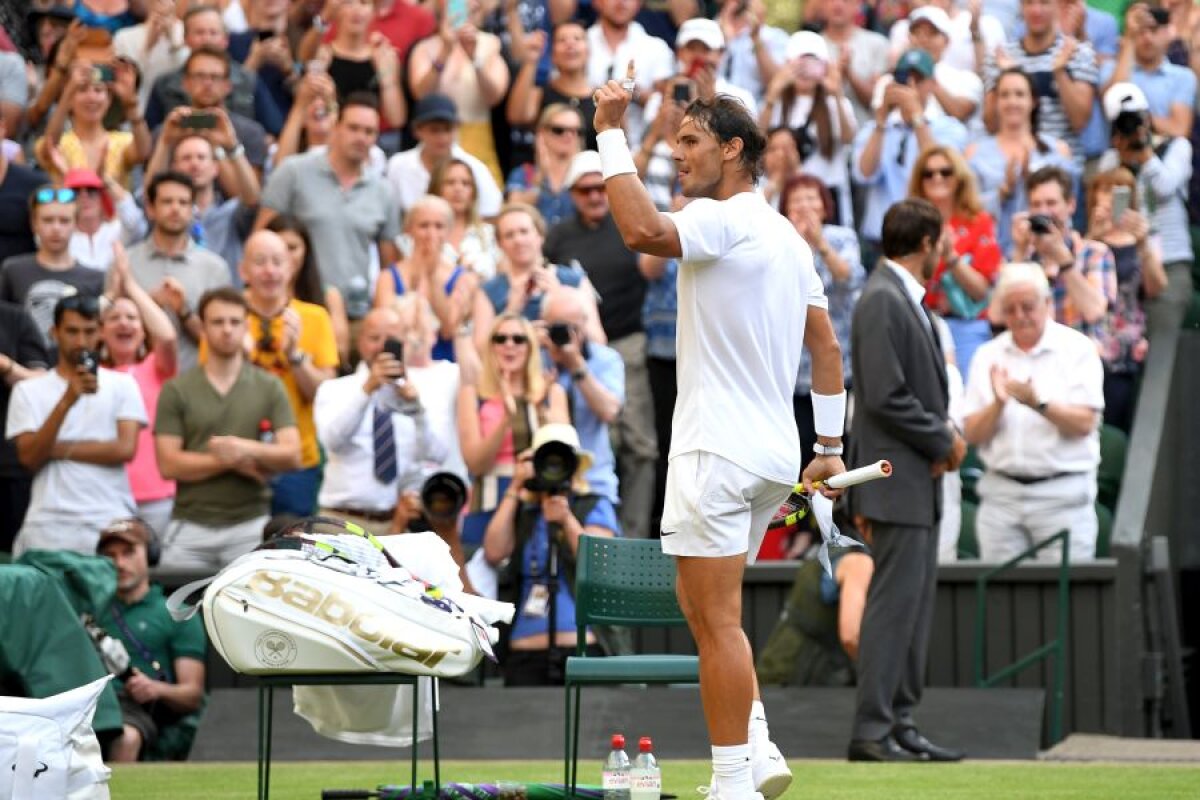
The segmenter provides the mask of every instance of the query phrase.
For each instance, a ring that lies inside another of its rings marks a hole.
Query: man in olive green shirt
[[[269,506],[268,478],[274,473],[297,469],[301,462],[300,438],[284,386],[278,378],[246,362],[243,355],[247,308],[243,295],[230,287],[208,291],[201,300],[198,311],[207,348],[207,360],[164,385],[159,398],[155,430],[156,452],[161,475],[177,482],[175,506],[163,538],[162,566],[179,570],[217,570],[260,544]]]

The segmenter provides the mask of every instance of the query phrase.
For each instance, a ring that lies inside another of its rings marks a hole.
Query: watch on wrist
[[[1044,416],[1046,412],[1048,405],[1047,401],[1042,400],[1035,403],[1034,406],[1035,410],[1040,414]]]
[[[307,358],[307,353],[301,350],[298,350],[294,353],[288,355],[288,362],[293,367],[297,367],[303,364]]]
[[[823,456],[841,456],[844,451],[844,446],[840,444],[829,446],[816,442],[813,447],[813,451],[816,455]]]
[[[584,365],[570,374],[572,381],[577,383],[581,381],[589,375],[588,367]]]

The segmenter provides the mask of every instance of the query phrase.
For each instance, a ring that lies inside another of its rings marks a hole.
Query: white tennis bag
[[[302,672],[396,672],[443,677],[462,675],[474,668],[485,653],[492,653],[487,629],[437,589],[428,588],[408,574],[356,574],[336,568],[341,564],[316,561],[297,551],[260,551],[243,556],[220,573],[205,593],[203,613],[211,642],[235,671],[250,674]]]
[[[460,676],[474,668],[485,654],[495,660],[492,644],[499,638],[493,623],[512,620],[513,606],[464,594],[444,542],[429,534],[450,570],[444,569],[419,546],[425,535],[384,537],[398,542],[389,546],[352,524],[315,517],[300,535],[275,541],[278,549],[260,549],[238,558],[213,578],[181,588],[167,602],[173,616],[180,620],[195,612],[184,601],[210,580],[201,602],[208,635],[216,649],[235,671],[248,674],[392,672],[438,677]],[[437,584],[422,581],[402,565],[392,548],[398,549],[405,562],[418,565]],[[353,534],[324,535],[313,532],[312,524],[332,523]]]

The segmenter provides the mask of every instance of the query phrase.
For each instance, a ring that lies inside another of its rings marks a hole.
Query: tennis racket
[[[789,533],[793,532],[810,511],[810,500],[803,484],[799,482],[768,524],[768,530],[773,531],[782,529]],[[817,487],[826,486],[832,489],[842,489],[879,479],[890,477],[893,469],[889,461],[881,460],[876,463],[845,472],[815,483]]]

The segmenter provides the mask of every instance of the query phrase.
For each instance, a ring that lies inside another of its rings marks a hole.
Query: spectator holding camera
[[[162,477],[156,459],[153,434],[158,398],[164,384],[177,374],[177,333],[167,314],[132,277],[127,255],[120,243],[114,243],[109,291],[111,301],[100,317],[100,358],[103,366],[133,376],[147,412],[148,424],[139,431],[135,455],[126,467],[138,517],[147,522],[154,531],[165,530],[171,511],[175,490],[174,483]]]
[[[878,253],[884,214],[894,204],[906,198],[914,165],[922,152],[937,143],[962,151],[967,141],[967,132],[961,122],[944,115],[925,116],[934,87],[934,62],[927,52],[911,49],[898,60],[891,82],[881,82],[880,98],[874,112],[875,120],[859,130],[854,146],[852,168],[854,179],[866,187],[866,201],[859,231],[871,253],[863,261],[869,266],[873,265],[873,257]]]
[[[0,299],[23,306],[32,318],[47,347],[52,345],[51,334],[56,303],[63,297],[78,293],[96,296],[103,291],[104,274],[81,265],[70,252],[70,242],[75,228],[77,211],[75,190],[44,185],[33,191],[27,200],[32,229],[37,246],[36,252],[8,257],[0,266]]]
[[[566,658],[574,653],[578,645],[573,588],[575,563],[581,535],[612,537],[619,535],[616,513],[609,499],[591,488],[584,477],[590,458],[581,446],[578,434],[569,424],[551,424],[540,428],[533,438],[531,449],[519,455],[512,481],[488,525],[483,545],[485,561],[500,570],[500,599],[513,602],[517,609],[508,638],[508,652],[503,664],[505,686],[562,685]],[[586,645],[595,654],[600,654],[595,634],[588,631]],[[570,466],[575,467],[564,476],[560,473]]]
[[[184,43],[184,27],[182,21],[176,16],[176,0],[149,0],[144,21],[117,31],[113,37],[113,48],[116,55],[139,65],[141,72],[141,81],[138,91],[138,108],[144,111],[153,86],[161,76],[179,69],[188,55],[188,50]]]
[[[584,447],[593,456],[586,477],[592,492],[605,497],[621,510],[621,529],[630,537],[647,538],[650,514],[653,506],[657,455],[653,427],[650,441],[623,442],[620,465],[623,482],[618,495],[617,467],[610,432],[624,409],[626,385],[624,366],[620,354],[612,348],[588,338],[588,305],[579,289],[566,286],[552,288],[543,303],[541,317],[545,325],[539,331],[541,345],[549,355],[554,371],[554,379],[567,395],[573,424]]]
[[[135,455],[139,429],[147,423],[145,408],[133,377],[100,367],[97,349],[100,343],[99,300],[95,295],[70,294],[54,304],[52,336],[59,352],[54,369],[14,385],[9,404],[5,435],[15,443],[19,463],[34,475],[31,502],[13,548],[14,556],[31,549],[62,549],[94,554],[101,529],[112,519],[131,516],[136,510],[125,466]]]
[[[1099,334],[1100,354],[1104,367],[1104,422],[1128,433],[1131,428],[1139,378],[1148,348],[1147,330],[1143,300],[1152,300],[1167,288],[1167,276],[1155,243],[1151,239],[1149,222],[1139,211],[1135,179],[1127,169],[1118,168],[1097,175],[1090,183],[1087,197],[1089,226],[1088,237],[1109,246],[1114,257],[1117,280],[1117,291],[1115,301]]]
[[[1154,317],[1170,309],[1186,306],[1192,296],[1191,272],[1194,256],[1189,227],[1188,191],[1193,172],[1193,148],[1189,139],[1177,136],[1164,137],[1156,144],[1151,132],[1154,122],[1153,109],[1145,94],[1134,84],[1125,83],[1112,86],[1104,96],[1104,111],[1111,125],[1111,149],[1100,158],[1099,168],[1105,171],[1122,165],[1136,177],[1135,195],[1157,240],[1161,258],[1168,277],[1168,286],[1156,302],[1148,304],[1147,310],[1153,325]]]
[[[257,79],[257,84],[269,94],[276,107],[285,115],[290,111],[293,98],[291,84],[300,71],[299,64],[294,57],[289,39],[288,0],[258,0],[247,7],[249,26],[247,30],[229,35],[229,51],[232,57]]]
[[[318,389],[313,412],[319,439],[326,453],[327,463],[319,497],[321,513],[352,521],[377,534],[392,533],[393,513],[402,492],[420,489],[427,472],[445,470],[465,478],[466,471],[459,448],[455,420],[458,389],[458,367],[448,362],[432,358],[437,323],[426,301],[416,293],[402,297],[399,307],[374,308],[365,318],[357,344],[362,360],[353,374],[326,382]]]
[[[719,25],[726,44],[719,71],[731,83],[748,93],[761,105],[769,82],[786,58],[788,36],[784,30],[764,23],[767,11],[763,0],[722,0],[715,18]]]
[[[833,195],[835,206],[834,224],[854,226],[850,187],[849,151],[858,129],[853,107],[844,92],[841,67],[831,59],[828,45],[821,36],[810,31],[801,31],[792,35],[788,42],[786,61],[769,83],[759,120],[764,129],[785,126],[793,130],[802,171],[820,180]]]
[[[981,558],[1001,563],[1064,529],[1069,531],[1071,559],[1081,560],[1094,558],[1098,523],[1093,505],[1097,492],[1096,473],[1100,460],[1099,427],[1104,401],[1101,363],[1094,343],[1078,332],[1055,321],[1051,287],[1046,271],[1030,263],[1013,263],[1002,268],[993,297],[994,313],[1009,329],[978,349],[966,385],[964,437],[978,449],[986,471],[976,487],[981,500],[976,522]],[[1061,548],[1056,544],[1039,552],[1036,559],[1054,562],[1061,558]]]
[[[1019,67],[1010,67],[1000,72],[995,84],[996,129],[994,134],[977,138],[968,145],[964,153],[975,175],[982,204],[995,222],[996,234],[1003,253],[1011,252],[1012,215],[1028,206],[1024,186],[1026,177],[1044,166],[1056,166],[1068,171],[1074,178],[1078,174],[1073,155],[1065,141],[1047,135],[1040,130],[1040,108],[1033,79]]]
[[[1136,2],[1125,11],[1125,29],[1119,53],[1109,80],[1104,85],[1104,97],[1115,84],[1132,83],[1142,91],[1146,99],[1152,133],[1167,138],[1189,138],[1192,130],[1197,90],[1197,78],[1190,68],[1169,62],[1167,52],[1175,30],[1170,23],[1170,11],[1163,7],[1152,7],[1146,2]]]
[[[107,65],[94,65],[88,62],[72,63],[62,94],[50,114],[44,135],[34,144],[38,164],[58,182],[70,168],[86,168],[128,186],[131,171],[149,158],[151,150],[150,131],[138,108],[136,92],[136,67],[131,63],[119,60]],[[103,123],[114,101],[118,103],[131,130],[108,130]]]
[[[140,518],[114,520],[101,532],[96,552],[112,561],[117,573],[117,592],[115,600],[97,622],[109,635],[122,643],[129,657],[129,673],[118,677],[118,694],[124,726],[121,735],[110,746],[109,761],[185,760],[199,724],[198,713],[204,705],[206,639],[199,615],[178,623],[170,615],[162,588],[150,582],[149,569],[156,564],[158,545],[154,535]]]
[[[513,479],[517,454],[530,448],[534,433],[541,425],[553,422],[569,422],[570,416],[566,395],[561,386],[546,379],[533,324],[516,313],[504,312],[491,325],[488,342],[481,352],[482,366],[477,384],[463,383],[458,394],[456,417],[463,457],[472,480],[471,505],[463,527],[463,544],[473,548],[482,544],[488,523]]]
[[[1026,192],[1029,199],[1029,211],[1015,214],[1012,231],[1013,261],[1038,263],[1044,270],[1052,295],[1054,320],[1096,339],[1100,328],[1116,299],[1117,282],[1114,257],[1108,246],[1082,236],[1071,227],[1076,205],[1071,177],[1066,171],[1055,167],[1045,167],[1026,178]]]
[[[434,5],[440,25],[437,32],[414,45],[408,61],[408,86],[414,97],[419,100],[437,92],[452,98],[460,116],[459,139],[462,148],[485,164],[497,185],[503,181],[491,124],[491,110],[504,101],[511,79],[508,66],[502,54],[500,38],[483,30],[484,4],[478,0],[467,0],[465,19],[451,19],[447,2]]]

